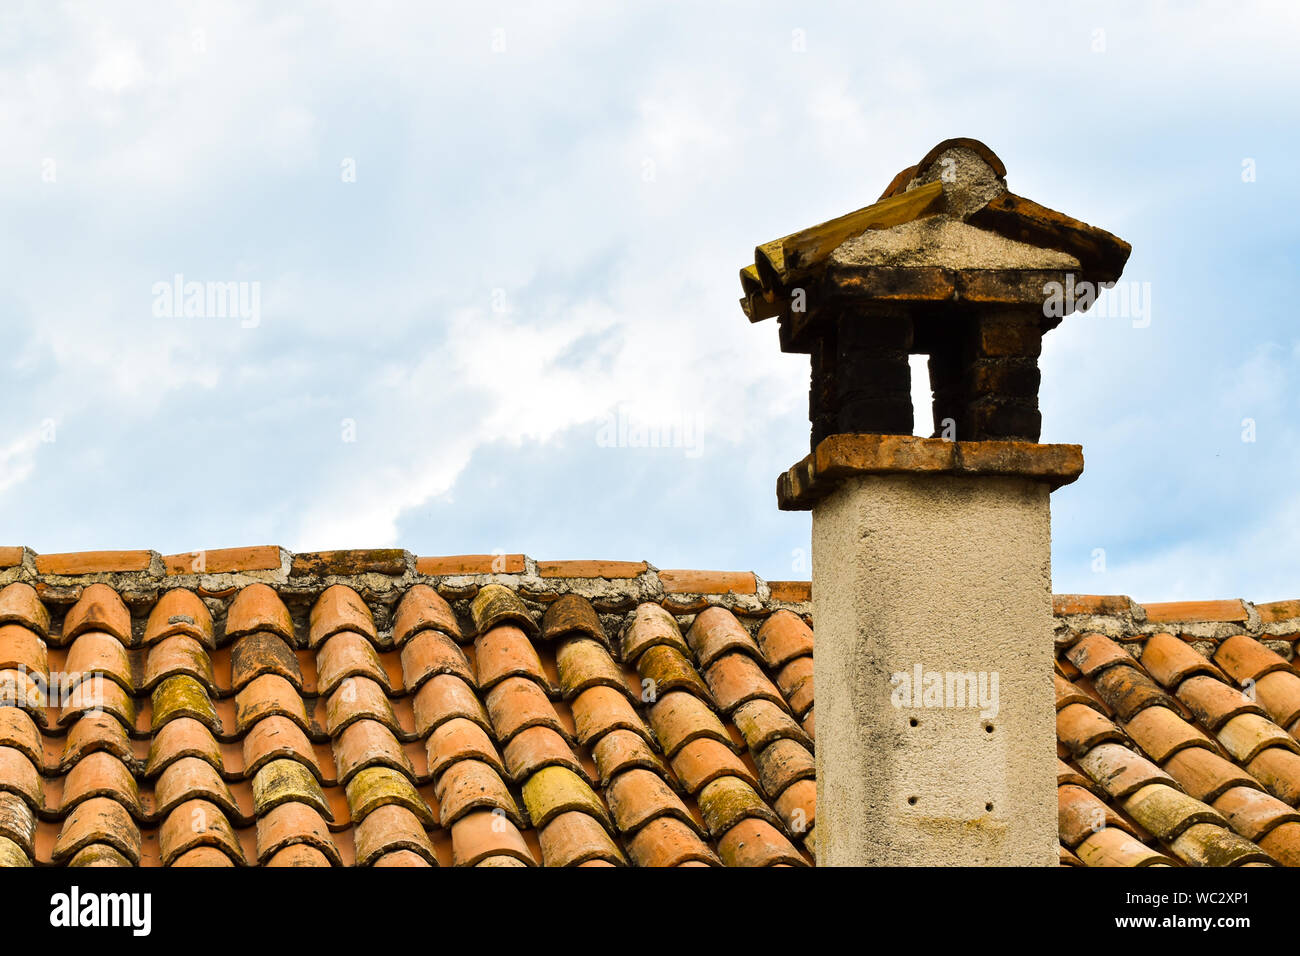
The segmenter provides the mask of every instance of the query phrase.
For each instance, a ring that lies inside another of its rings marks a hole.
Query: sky
[[[1138,600],[1300,598],[1300,336],[1288,292],[1300,251],[1300,6],[1291,3],[1009,4],[714,3],[506,4],[0,2],[0,542],[46,551],[150,548],[166,553],[273,543],[294,550],[400,546],[421,555],[523,551],[537,558],[644,559],[661,568],[752,570],[770,580],[809,578],[810,516],[776,509],[775,477],[807,453],[807,357],[780,353],[774,321],[750,326],[739,309],[737,272],[758,244],[873,202],[895,173],[950,136],[981,138],[1006,162],[1010,190],[1118,234],[1134,247],[1123,278],[1146,308],[1099,305],[1047,335],[1042,358],[1043,441],[1082,444],[1085,474],[1052,496],[1055,591],[1126,594]]]

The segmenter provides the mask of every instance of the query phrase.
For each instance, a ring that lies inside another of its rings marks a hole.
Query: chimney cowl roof
[[[1041,273],[1074,274],[1076,282],[1109,283],[1117,281],[1132,248],[1113,234],[1013,194],[1007,189],[1005,164],[986,144],[968,137],[939,142],[920,162],[901,171],[873,205],[756,247],[754,263],[741,270],[742,308],[752,322],[780,315],[785,326],[797,290],[824,298],[847,293],[860,300],[923,301],[959,300],[1022,302],[1041,294]]]

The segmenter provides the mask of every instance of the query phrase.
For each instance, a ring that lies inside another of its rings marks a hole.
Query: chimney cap
[[[1073,274],[1076,282],[1109,283],[1117,281],[1132,248],[1110,233],[1007,191],[1005,164],[986,144],[972,138],[953,138],[937,144],[920,162],[898,173],[874,204],[756,247],[754,263],[741,269],[742,308],[752,323],[780,315],[783,327],[807,306],[791,303],[799,293],[815,288],[822,299],[847,294],[859,301],[955,301],[1023,303],[1042,299],[1043,274]]]

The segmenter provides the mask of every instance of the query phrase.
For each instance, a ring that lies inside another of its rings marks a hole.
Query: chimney
[[[778,505],[785,510],[811,510],[817,711],[817,855],[819,865],[1055,865],[1058,860],[1049,492],[1080,477],[1083,465],[1080,445],[1039,445],[1038,365],[1042,336],[1077,306],[1087,308],[1100,285],[1117,281],[1131,248],[1117,237],[1008,192],[1001,160],[978,140],[946,140],[897,176],[876,204],[756,248],[754,264],[741,270],[742,307],[752,322],[777,316],[781,350],[811,355],[811,453],[778,478]],[[909,358],[911,354],[926,354],[933,396],[933,438],[913,437]]]

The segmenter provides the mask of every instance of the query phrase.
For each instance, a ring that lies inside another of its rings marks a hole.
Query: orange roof
[[[807,582],[767,582],[750,573],[660,570],[643,562],[537,561],[520,554],[419,558],[399,550],[297,554],[270,547],[164,556],[149,551],[40,556],[22,548],[0,552],[0,864],[223,865],[810,864],[815,846],[813,643]],[[1215,602],[1141,607],[1124,596],[1057,596],[1061,860],[1089,864],[1300,862],[1300,677],[1291,666],[1300,603]]]

